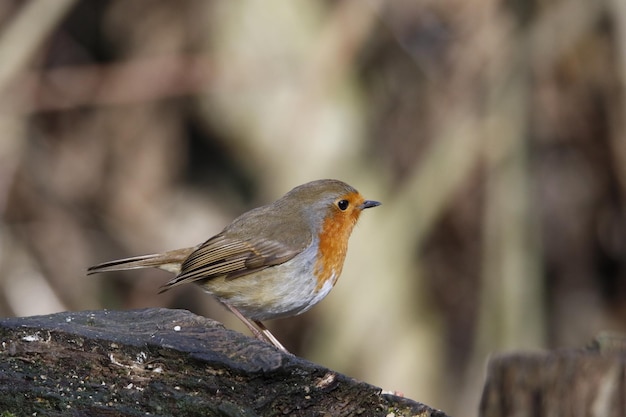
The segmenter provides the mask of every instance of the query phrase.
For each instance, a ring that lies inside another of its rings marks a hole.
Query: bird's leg
[[[276,347],[286,353],[290,353],[278,340],[265,326],[262,322],[254,320],[254,322],[258,327],[262,333],[265,338],[269,341]]]
[[[224,303],[225,306],[238,318],[245,324],[257,339],[262,340],[267,342],[269,341],[257,327],[248,319],[240,313],[238,309],[228,304]]]
[[[239,310],[232,306],[228,304],[224,303],[229,310],[246,325],[256,338],[263,341],[270,343],[285,353],[289,353],[285,347],[281,344],[261,322],[256,320],[252,321],[245,317]]]

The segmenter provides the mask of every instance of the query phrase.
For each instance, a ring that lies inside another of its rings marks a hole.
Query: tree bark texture
[[[444,413],[408,399],[382,393],[380,389],[291,355],[281,353],[270,345],[226,329],[219,323],[182,310],[147,309],[130,311],[99,311],[67,312],[44,316],[0,319],[0,415],[77,416],[283,416],[408,416],[445,417]]]

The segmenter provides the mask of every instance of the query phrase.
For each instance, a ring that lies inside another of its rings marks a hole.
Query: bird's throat
[[[333,286],[341,273],[347,250],[348,239],[359,216],[345,216],[344,213],[336,212],[325,219],[323,223],[321,232],[319,234],[319,249],[314,272],[317,279],[317,285],[316,289],[320,290],[328,280],[332,280]]]

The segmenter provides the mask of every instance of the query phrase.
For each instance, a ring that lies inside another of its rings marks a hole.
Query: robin
[[[172,272],[177,275],[160,288],[160,293],[186,283],[196,283],[230,309],[250,330],[259,339],[267,341],[282,350],[287,351],[260,321],[298,315],[308,310],[324,298],[332,289],[341,273],[347,250],[348,239],[362,211],[380,205],[378,201],[365,200],[359,192],[348,184],[337,180],[326,179],[311,182],[298,186],[273,203],[248,211],[237,218],[219,233],[198,246],[166,252],[111,261],[90,267],[87,274],[152,267]]]

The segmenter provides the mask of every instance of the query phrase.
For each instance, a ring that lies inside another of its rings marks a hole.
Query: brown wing
[[[194,250],[182,264],[180,273],[161,288],[161,292],[182,284],[224,276],[230,279],[246,275],[259,270],[288,261],[304,249],[291,247],[272,240],[260,239],[244,240],[226,237],[222,234],[218,234]]]

